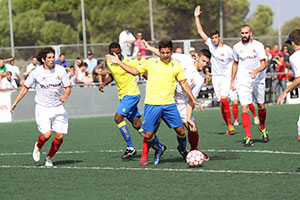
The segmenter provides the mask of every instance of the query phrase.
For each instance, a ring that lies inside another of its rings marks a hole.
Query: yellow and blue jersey
[[[131,74],[126,71],[121,67],[117,64],[114,64],[108,61],[107,60],[107,64],[109,72],[113,77],[116,83],[118,90],[118,95],[119,99],[122,99],[124,96],[129,95],[138,95],[141,93],[140,92],[137,85],[135,76]],[[137,63],[130,58],[122,55],[122,62],[127,65],[133,67],[137,67]]]
[[[153,58],[149,59],[141,65],[137,67],[138,71],[142,74],[148,71],[148,78],[146,86],[146,93],[145,104],[156,105],[166,105],[175,103],[174,97],[174,93],[176,88],[176,81],[186,80],[186,76],[180,64],[176,61],[172,60],[167,64],[161,61],[159,57],[157,58]]]

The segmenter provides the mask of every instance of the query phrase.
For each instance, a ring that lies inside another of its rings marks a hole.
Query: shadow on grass
[[[55,165],[63,165],[74,164],[84,162],[81,160],[62,160],[60,161],[56,161],[52,163]]]
[[[229,152],[220,152],[215,155],[213,156],[210,156],[210,161],[219,160],[236,160],[240,159],[240,157],[237,153]]]

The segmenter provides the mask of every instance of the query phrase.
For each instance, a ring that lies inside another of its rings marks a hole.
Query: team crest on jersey
[[[57,80],[61,80],[61,78],[58,74],[57,76]]]
[[[172,67],[174,67],[174,63],[172,63]]]
[[[122,112],[125,112],[126,110],[126,108],[124,108],[123,107]]]
[[[256,53],[256,51],[257,50],[253,49],[253,52]]]
[[[42,77],[41,81],[47,81],[46,77]]]
[[[158,64],[158,61],[155,61],[156,64]]]
[[[223,53],[220,55],[224,57],[226,55]]]

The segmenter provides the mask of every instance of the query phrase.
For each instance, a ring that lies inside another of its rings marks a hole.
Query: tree
[[[296,29],[299,29],[300,27],[300,17],[296,17],[291,20],[284,23],[286,24],[283,25],[281,30],[283,35],[289,35],[289,33]]]

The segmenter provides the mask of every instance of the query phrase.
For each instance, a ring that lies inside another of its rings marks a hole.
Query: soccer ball
[[[204,157],[203,153],[197,150],[192,150],[194,151],[190,151],[187,156],[186,159],[187,162],[190,167],[198,167],[202,165],[204,161]]]

